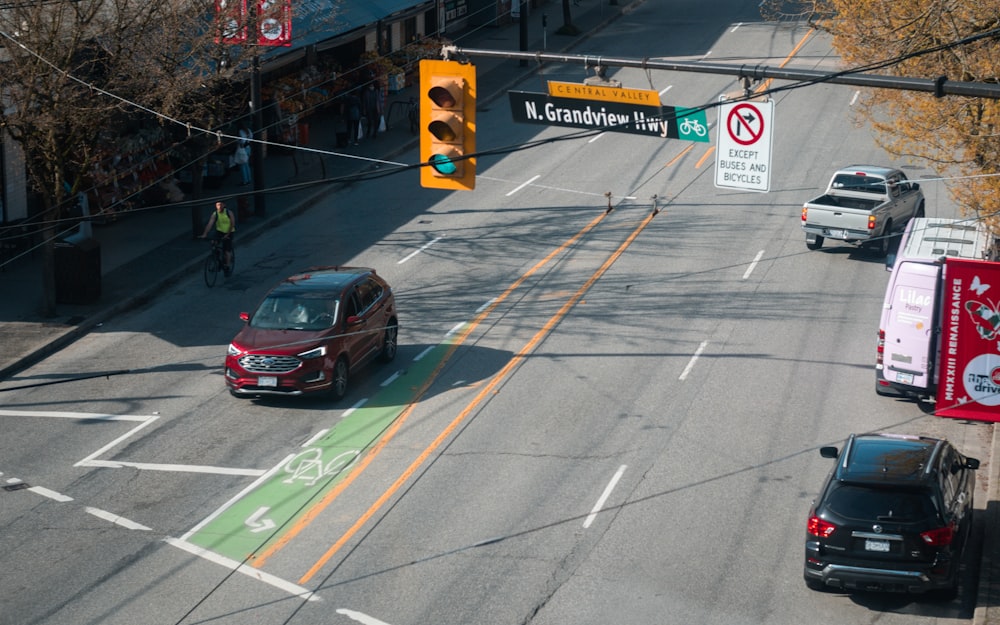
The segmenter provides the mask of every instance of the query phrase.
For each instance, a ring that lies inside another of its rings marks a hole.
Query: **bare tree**
[[[761,7],[766,16],[807,18],[812,25],[833,35],[833,44],[847,66],[859,66],[892,59],[900,60],[884,72],[898,76],[933,79],[941,77],[965,81],[994,82],[1000,81],[1000,51],[996,34],[984,39],[965,42],[1000,28],[1000,0],[957,2],[953,0],[873,0],[865,2],[846,0],[769,0]],[[958,178],[948,188],[964,212],[983,218],[994,233],[1000,233],[1000,172],[1000,101],[954,96],[938,98],[928,94],[880,89],[870,91],[864,96],[860,115],[872,122],[882,146],[897,157],[927,161]]]
[[[56,225],[68,215],[69,199],[84,191],[95,168],[109,150],[115,150],[124,125],[162,125],[171,117],[211,129],[224,118],[215,61],[219,51],[210,3],[182,0],[151,2],[147,0],[15,0],[0,10],[0,91],[5,101],[0,108],[0,128],[24,148],[29,181],[43,204],[38,219],[43,247],[43,273],[44,295],[40,313],[54,317],[56,309],[54,243],[61,229]]]

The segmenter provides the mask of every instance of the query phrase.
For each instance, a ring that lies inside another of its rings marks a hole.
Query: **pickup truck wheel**
[[[892,223],[890,220],[884,228],[882,233],[877,240],[874,247],[876,254],[879,258],[885,258],[888,254],[890,247],[892,235]]]
[[[815,235],[815,242],[810,242],[807,238],[806,242],[807,248],[811,250],[816,250],[822,247],[825,238],[819,235]]]

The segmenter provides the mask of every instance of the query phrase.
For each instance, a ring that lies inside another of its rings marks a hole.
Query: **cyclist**
[[[232,269],[233,235],[235,231],[235,219],[231,211],[227,209],[224,202],[218,201],[215,205],[215,210],[208,222],[203,233],[200,238],[206,238],[211,230],[213,231],[213,240],[220,241],[225,255],[224,271],[227,277],[231,275]]]

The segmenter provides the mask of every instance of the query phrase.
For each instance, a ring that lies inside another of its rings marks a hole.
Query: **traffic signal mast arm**
[[[621,58],[587,55],[577,55],[464,48],[445,46],[441,50],[444,58],[477,57],[527,60],[568,64],[581,63],[585,66],[621,67],[729,75],[756,81],[771,79],[818,83],[828,83],[877,88],[926,92],[939,97],[947,95],[1000,99],[1000,84],[977,82],[952,81],[943,76],[935,79],[910,78],[864,73],[853,70],[834,72],[800,69],[780,68],[758,65],[732,65],[715,63]]]

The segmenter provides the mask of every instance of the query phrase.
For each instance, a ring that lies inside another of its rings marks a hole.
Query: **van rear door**
[[[883,375],[889,382],[921,389],[928,389],[932,382],[932,351],[935,347],[936,339],[935,327],[940,266],[936,264],[913,262],[902,262],[895,268],[890,279],[891,297],[888,302],[889,308],[886,315],[884,352],[883,359],[884,366]]]

